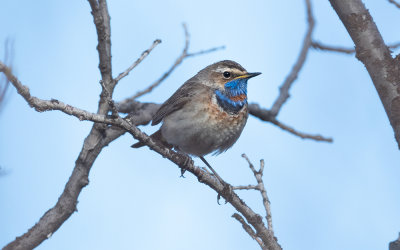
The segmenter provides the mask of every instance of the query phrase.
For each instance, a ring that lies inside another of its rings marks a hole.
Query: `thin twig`
[[[260,192],[263,200],[263,204],[266,212],[266,218],[268,225],[268,229],[273,233],[272,221],[272,217],[270,203],[265,187],[264,183],[262,179],[264,168],[264,160],[260,160],[260,169],[258,172],[254,167],[254,166],[249,159],[245,154],[242,154],[242,157],[248,162],[249,166],[253,173],[258,183],[257,188]]]
[[[220,47],[216,47],[205,50],[197,51],[199,52],[187,53],[185,58],[190,57],[206,54],[211,53],[216,51],[225,49],[225,46],[218,46]]]
[[[4,47],[4,62],[8,65],[13,65],[13,59],[14,45],[14,41],[8,38],[5,42]],[[4,78],[0,76],[0,112],[2,109],[6,101],[6,95],[8,88],[10,84],[10,83],[5,76]]]
[[[258,237],[257,236],[253,229],[247,224],[243,217],[238,214],[239,213],[235,213],[231,216],[241,223],[243,228],[250,236],[252,238],[260,245],[261,249],[269,250],[265,247],[265,246],[260,238]]]
[[[259,187],[256,185],[248,185],[246,186],[233,186],[232,189],[235,190],[259,190]]]
[[[310,0],[305,0],[307,8],[307,14],[308,28],[305,36],[303,41],[303,45],[301,51],[297,60],[291,71],[280,88],[280,93],[278,97],[275,101],[270,111],[274,115],[272,116],[277,116],[282,106],[287,100],[289,97],[289,90],[293,83],[297,78],[299,73],[303,66],[310,48],[312,40],[312,35],[314,28],[315,21],[312,13],[312,9],[311,5]]]
[[[114,79],[115,83],[117,83],[123,78],[129,74],[130,72],[131,71],[144,60],[157,45],[161,43],[161,41],[160,39],[156,39],[153,43],[149,49],[145,50],[137,60],[128,68],[123,72],[122,72]]]
[[[393,4],[398,8],[400,8],[400,4],[395,1],[396,0],[388,0],[389,2]]]
[[[351,54],[355,53],[355,49],[353,48],[348,48],[336,46],[333,46],[325,45],[319,42],[315,41],[313,41],[311,45],[313,49],[326,51],[343,53],[347,54]]]
[[[290,127],[277,120],[272,114],[270,110],[265,109],[261,108],[258,104],[253,103],[248,106],[250,114],[264,121],[270,122],[276,125],[282,129],[299,137],[303,139],[310,139],[318,141],[329,142],[333,142],[333,138],[327,138],[321,135],[313,135],[301,132],[298,131],[293,128]]]
[[[336,52],[348,54],[353,54],[355,53],[355,49],[353,48],[349,48],[337,46],[327,45],[317,41],[313,41],[311,46],[312,46],[313,49],[331,52]],[[400,48],[400,42],[398,42],[387,46],[391,49],[397,49],[399,46]]]
[[[323,136],[318,134],[314,135],[309,134],[301,132],[298,131],[293,128],[286,125],[274,118],[270,120],[270,122],[276,125],[280,128],[297,136],[303,139],[311,139],[317,141],[328,142],[332,143],[333,141],[333,139],[331,138],[327,138]]]
[[[167,72],[166,72],[157,80],[146,88],[142,90],[137,92],[136,94],[129,98],[123,101],[123,102],[127,102],[130,100],[134,100],[141,96],[142,96],[150,92],[161,84],[186,58],[204,54],[213,52],[226,48],[223,46],[217,47],[192,53],[188,53],[190,42],[190,37],[186,24],[183,24],[183,26],[185,37],[185,44],[181,54]]]

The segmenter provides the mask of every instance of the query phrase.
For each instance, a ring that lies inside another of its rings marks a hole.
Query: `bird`
[[[251,78],[261,74],[261,72],[249,73],[239,64],[231,60],[224,60],[212,64],[199,71],[198,73],[188,80],[168,99],[164,102],[152,118],[152,126],[156,125],[162,122],[160,129],[150,136],[169,148],[174,148],[176,151],[200,158],[216,175],[216,173],[205,159],[204,156],[212,153],[216,155],[220,154],[231,148],[238,139],[244,128],[249,115],[247,97],[247,81]],[[132,145],[133,148],[138,148],[145,145],[142,141]]]

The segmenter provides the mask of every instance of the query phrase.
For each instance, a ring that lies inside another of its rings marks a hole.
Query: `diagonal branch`
[[[131,71],[144,60],[157,45],[161,43],[161,41],[160,39],[156,39],[153,43],[151,47],[143,52],[141,56],[128,68],[123,72],[120,73],[114,80],[115,84],[116,84],[123,78],[129,74],[130,72]]]
[[[394,0],[388,0],[389,2],[393,4],[398,8],[400,8],[400,3],[399,3]]]
[[[265,246],[261,239],[257,236],[253,229],[246,222],[243,217],[238,214],[239,213],[235,213],[231,216],[235,219],[242,224],[243,229],[250,235],[250,237],[254,239],[260,245],[261,249],[266,250],[268,250]]]
[[[253,103],[248,106],[250,114],[264,121],[270,122],[282,129],[286,131],[303,139],[310,139],[318,141],[329,142],[333,142],[333,138],[327,138],[323,136],[319,135],[313,135],[301,132],[298,131],[293,128],[286,125],[276,119],[269,110],[261,108],[258,104]]]
[[[280,93],[278,97],[275,101],[270,111],[273,116],[277,116],[282,106],[287,100],[289,97],[289,90],[293,83],[297,78],[299,73],[303,66],[310,48],[312,41],[312,35],[314,28],[315,23],[314,18],[312,13],[312,9],[310,0],[305,0],[307,9],[307,14],[308,28],[305,36],[303,41],[303,45],[299,56],[296,62],[291,71],[280,88]]]
[[[399,149],[400,149],[400,69],[400,57],[392,58],[391,53],[389,49],[384,42],[382,37],[372,17],[361,0],[349,0],[345,1],[339,0],[330,0],[331,5],[338,15],[355,44],[356,56],[366,67],[374,85],[378,93],[394,132]]]

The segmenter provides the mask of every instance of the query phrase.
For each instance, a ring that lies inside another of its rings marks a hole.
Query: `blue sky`
[[[330,250],[339,249],[387,249],[387,244],[396,238],[400,230],[399,169],[399,154],[391,127],[370,78],[363,65],[352,56],[311,51],[298,79],[291,90],[291,97],[280,113],[279,120],[302,131],[334,137],[334,144],[302,140],[254,117],[250,117],[241,137],[231,150],[216,157],[208,156],[208,160],[225,180],[235,185],[254,184],[255,180],[241,154],[246,153],[255,164],[262,158],[267,162],[264,179],[271,202],[275,233],[284,249]],[[112,30],[113,76],[124,70],[157,38],[163,41],[148,58],[117,86],[114,98],[119,100],[132,95],[158,78],[170,67],[183,48],[184,38],[181,24],[186,21],[191,35],[191,52],[225,44],[225,50],[188,59],[158,88],[140,100],[160,103],[167,99],[183,82],[209,64],[224,59],[236,60],[250,72],[259,71],[264,74],[249,81],[249,100],[269,108],[278,94],[278,88],[296,60],[306,28],[304,1],[244,1],[120,1],[109,2]],[[179,179],[180,171],[176,166],[146,148],[134,150],[129,147],[134,141],[131,136],[125,135],[104,149],[92,168],[89,184],[79,198],[78,211],[48,240],[37,249],[260,249],[231,216],[234,210],[230,205],[217,205],[215,193],[188,174]],[[0,43],[10,37],[15,41],[14,68],[19,79],[30,88],[32,94],[44,99],[55,98],[75,106],[95,112],[100,91],[96,33],[87,1],[19,1],[3,0],[0,12]],[[0,177],[0,247],[25,232],[56,202],[71,172],[83,142],[92,124],[57,112],[36,113],[13,89],[0,116],[0,164],[6,174]],[[352,42],[328,1],[313,1],[314,13],[317,23],[314,38],[325,43],[352,47]],[[387,2],[370,0],[365,2],[387,43],[400,41],[397,24],[400,20],[400,11]],[[260,194],[243,190],[240,194],[256,212],[263,212]],[[156,127],[140,127],[148,133],[155,131]],[[204,166],[197,158],[195,164]]]

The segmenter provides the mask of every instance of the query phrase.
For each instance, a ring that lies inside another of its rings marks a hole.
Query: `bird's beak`
[[[234,79],[241,79],[239,78],[249,79],[253,77],[257,76],[261,74],[261,72],[256,72],[252,73],[247,73],[243,75],[237,77]]]

